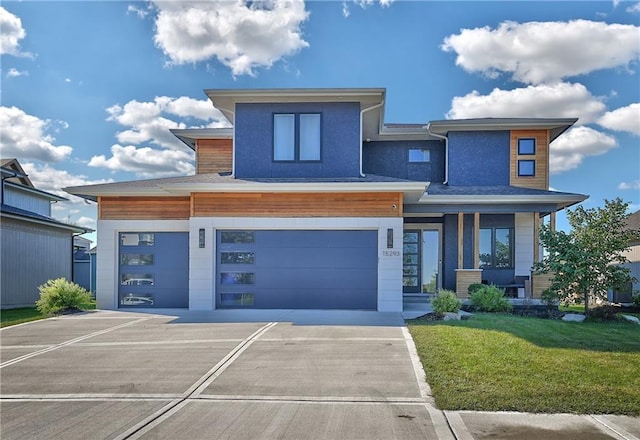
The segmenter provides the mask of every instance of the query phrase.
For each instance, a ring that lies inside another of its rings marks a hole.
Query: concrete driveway
[[[411,339],[399,314],[370,312],[264,311],[167,312],[141,313],[100,311],[40,321],[2,329],[0,435],[1,439],[276,439],[433,439],[536,438],[632,439],[635,426],[630,418],[590,418],[579,416],[550,416],[439,411],[434,407]],[[558,436],[544,437],[543,432],[553,432]],[[536,429],[548,422],[548,431]]]

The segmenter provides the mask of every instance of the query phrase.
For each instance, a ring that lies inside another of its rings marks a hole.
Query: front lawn
[[[468,321],[409,321],[408,326],[413,337],[437,406],[447,410],[472,410],[558,413],[623,414],[640,417],[640,326],[626,322],[578,323],[496,314],[476,314]]]
[[[35,307],[31,307],[27,308],[23,308],[0,310],[0,327],[4,327],[18,324],[22,323],[46,318],[46,316],[41,314]]]

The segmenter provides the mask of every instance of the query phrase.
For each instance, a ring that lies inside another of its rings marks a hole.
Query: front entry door
[[[441,286],[441,279],[440,275],[441,267],[441,235],[439,226],[431,226],[418,229],[405,229],[403,240],[403,293],[435,293]]]

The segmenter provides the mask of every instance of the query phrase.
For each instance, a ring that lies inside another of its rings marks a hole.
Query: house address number
[[[386,249],[382,251],[382,256],[385,257],[399,257],[401,256],[401,252],[398,250]]]

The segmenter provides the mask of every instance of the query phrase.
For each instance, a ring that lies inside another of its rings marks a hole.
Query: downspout
[[[233,122],[232,126],[233,130],[232,137],[232,163],[231,178],[235,178],[235,170],[236,154],[235,141],[236,143],[235,130],[235,111],[232,111],[228,109],[224,109],[219,107],[214,107],[216,108],[220,111],[223,112],[227,112],[231,114],[234,122]]]
[[[360,177],[365,177],[363,170],[363,117],[364,113],[369,111],[380,107],[384,105],[384,100],[382,100],[381,103],[375,105],[362,110],[361,109],[360,116],[360,160],[359,169]],[[382,124],[382,121],[379,123]]]
[[[449,137],[438,134],[431,132],[430,127],[430,123],[428,123],[427,126],[427,133],[431,136],[444,140],[445,144],[445,172],[443,185],[448,185],[448,171],[449,167],[448,142],[448,138]]]

